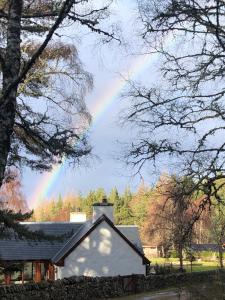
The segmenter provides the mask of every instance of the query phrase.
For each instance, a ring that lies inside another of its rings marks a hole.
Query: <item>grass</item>
[[[219,265],[217,261],[194,261],[192,265],[192,272],[196,272],[205,271],[214,270],[219,268]],[[179,265],[179,259],[177,258],[164,258],[158,257],[160,258],[151,258],[151,265],[156,265],[154,264],[163,265],[167,265],[172,264],[175,268],[177,267],[178,269]],[[187,272],[191,272],[191,268],[190,261],[185,261],[184,259],[184,268],[185,268]]]

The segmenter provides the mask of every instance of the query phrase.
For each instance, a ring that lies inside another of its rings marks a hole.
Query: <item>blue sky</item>
[[[118,94],[100,116],[90,129],[90,142],[93,147],[93,155],[97,157],[89,160],[89,167],[73,168],[66,163],[48,195],[48,197],[56,197],[60,194],[75,193],[81,192],[85,195],[89,190],[101,187],[108,192],[115,186],[122,192],[128,184],[135,191],[141,180],[140,176],[133,177],[130,171],[126,169],[123,163],[115,159],[121,152],[120,143],[132,137],[131,131],[127,128],[122,128],[118,124],[119,116],[121,109],[126,107],[119,94]],[[127,39],[127,45],[122,47],[115,43],[103,46],[95,46],[95,37],[91,36],[83,37],[76,35],[72,41],[76,44],[79,40],[79,46],[78,50],[85,69],[93,74],[94,80],[94,89],[87,95],[86,102],[88,107],[93,107],[98,101],[105,89],[110,86],[122,75],[118,74],[127,68],[134,59],[133,55],[127,53],[127,48],[134,49],[133,51],[140,51],[141,43],[137,44],[138,38],[134,37],[134,26],[136,18],[134,8],[135,1],[121,1],[114,8],[114,16],[119,11],[120,24],[124,30],[124,34]],[[43,175],[25,168],[23,174],[23,190],[28,202],[33,192],[39,183]],[[150,64],[150,71],[148,66],[142,68],[135,78],[140,80],[145,78],[154,73],[151,69],[154,65]],[[147,184],[153,182],[159,174],[153,175],[154,171],[145,169],[142,174]],[[154,81],[154,75],[151,75],[149,79]],[[134,47],[133,43],[139,46]]]

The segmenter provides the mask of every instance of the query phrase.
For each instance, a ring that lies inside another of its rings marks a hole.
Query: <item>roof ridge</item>
[[[143,263],[147,264],[151,263],[149,261],[141,251],[121,232],[105,214],[102,214],[92,225],[78,240],[74,242],[64,254],[60,256],[60,251],[61,253],[64,248],[65,250],[65,246],[69,244],[75,236],[72,236],[68,241],[58,252],[52,259],[53,263],[57,263],[56,264],[67,256],[85,239],[102,221],[106,221],[111,228],[119,235],[120,235],[123,240],[140,256],[142,257],[143,261]],[[81,228],[78,230],[77,234],[80,232]]]

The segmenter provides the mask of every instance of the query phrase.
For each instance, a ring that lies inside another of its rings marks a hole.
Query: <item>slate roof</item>
[[[132,242],[142,253],[144,253],[143,250],[142,244],[140,238],[139,232],[138,230],[138,226],[134,225],[116,225],[116,228],[118,228],[126,238]]]
[[[209,251],[218,252],[219,250],[219,248],[217,244],[192,244],[191,247],[192,250],[195,251]],[[223,251],[225,251],[224,249]]]
[[[36,242],[32,241],[23,240],[12,237],[10,240],[4,239],[0,240],[0,259],[5,261],[9,260],[50,260],[60,248],[64,245],[65,241],[59,241],[49,242],[44,240]],[[25,222],[21,224],[23,224],[33,231],[40,230],[47,234],[58,236],[66,234],[71,235],[78,231],[82,224],[83,223],[61,222],[41,222],[39,223]]]
[[[121,226],[121,230],[113,224],[111,220],[105,215],[104,214],[100,217],[93,223],[90,221],[86,222],[68,241],[58,252],[52,259],[53,263],[57,263],[61,260],[62,260],[82,242],[84,238],[88,236],[100,223],[104,221],[107,222],[110,227],[118,233],[125,242],[129,244],[129,245],[138,255],[142,257],[143,261],[143,263],[148,264],[150,263],[148,259],[144,256],[143,251],[139,251],[141,250],[134,244],[139,244],[139,241],[135,241],[135,243],[127,238],[122,232],[122,231],[126,231],[127,235],[129,235],[134,239],[137,232],[134,228],[135,227],[130,227],[133,230],[130,230],[130,234],[128,234],[128,229],[129,227],[125,228],[125,226]]]
[[[91,221],[86,221],[75,234],[64,244],[64,246],[59,249],[52,258],[53,263],[54,262],[58,262],[64,255],[65,254],[77,243],[79,242],[82,237],[86,235],[88,231],[92,228],[93,224]]]
[[[67,238],[65,240],[50,242],[44,240],[37,242],[17,239],[13,238],[9,240],[7,239],[0,240],[0,260],[9,261],[21,261],[44,260],[51,260],[56,263],[57,262],[68,254],[70,250],[80,243],[85,236],[104,220],[108,222],[110,226],[114,228],[115,232],[119,230],[121,236],[143,259],[144,263],[150,263],[144,256],[137,226],[131,225],[127,226],[123,225],[116,226],[104,215],[94,223],[88,221],[84,223],[66,222],[24,222],[23,225],[28,227],[31,231],[42,230],[45,234],[58,236],[67,234]]]

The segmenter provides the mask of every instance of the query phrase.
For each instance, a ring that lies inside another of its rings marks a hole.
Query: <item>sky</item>
[[[134,8],[136,1],[118,1],[116,6],[113,9],[115,22],[120,21],[124,36],[128,43],[122,46],[115,42],[111,44],[98,46],[95,45],[95,39],[93,36],[77,37],[74,40],[75,46],[79,39],[79,56],[83,63],[85,70],[89,71],[94,76],[94,89],[86,96],[86,104],[93,118],[93,122],[90,131],[90,143],[93,147],[93,158],[88,160],[88,164],[80,167],[72,167],[66,162],[62,166],[54,166],[58,170],[50,173],[39,173],[24,167],[22,179],[23,189],[28,204],[31,208],[51,198],[65,195],[69,193],[77,194],[79,193],[86,194],[91,190],[101,187],[108,193],[115,186],[121,192],[128,186],[135,192],[142,179],[148,184],[152,184],[156,179],[159,174],[154,175],[154,170],[144,169],[142,173],[143,178],[136,176],[132,176],[132,172],[126,168],[123,162],[116,158],[122,154],[121,142],[132,139],[132,133],[130,129],[119,126],[119,118],[122,109],[126,109],[127,102],[121,98],[121,94],[127,86],[124,77],[142,81],[148,77],[148,79],[154,81],[154,67],[157,62],[157,57],[149,56],[139,56],[131,54],[127,52],[128,48],[133,49],[132,52],[140,52],[142,49],[141,41],[134,37],[134,27],[137,22]],[[68,32],[68,36],[71,36],[71,32]],[[119,14],[116,19],[117,12]]]

